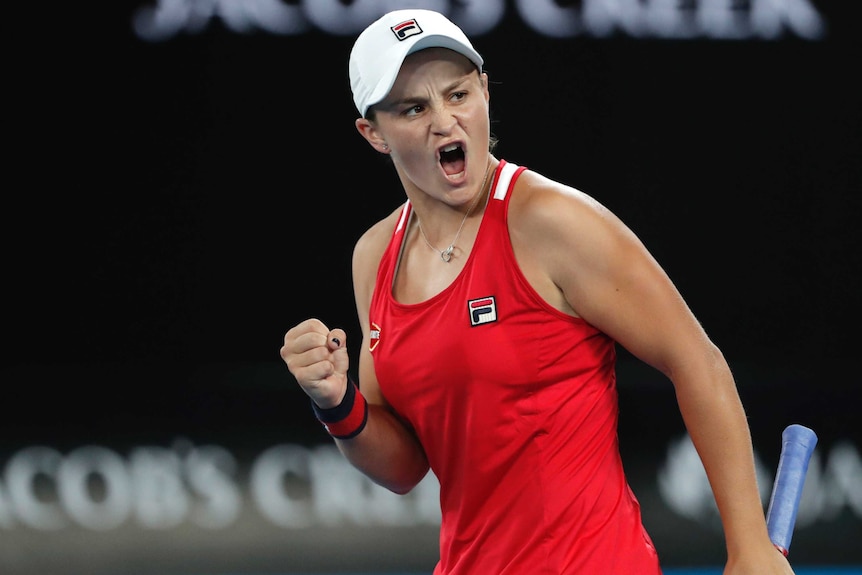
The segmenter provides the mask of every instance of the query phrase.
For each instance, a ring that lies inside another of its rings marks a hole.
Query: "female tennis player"
[[[725,575],[793,575],[788,561],[770,542],[757,484],[749,426],[730,369],[665,272],[631,230],[612,213],[583,192],[495,156],[489,117],[489,87],[481,56],[461,30],[441,14],[425,10],[398,10],[382,16],[359,35],[349,57],[349,75],[358,117],[355,128],[375,150],[390,157],[407,199],[364,233],[355,245],[352,268],[355,300],[362,332],[357,385],[348,379],[347,334],[312,317],[287,331],[280,354],[344,456],[375,482],[399,494],[409,492],[431,469],[439,481],[442,518],[436,575],[655,575],[661,573],[659,555],[642,523],[640,507],[625,477],[617,436],[618,411],[615,366],[617,344],[666,375],[675,388],[679,409],[708,476],[723,524],[727,553]],[[541,113],[541,93],[532,104]]]

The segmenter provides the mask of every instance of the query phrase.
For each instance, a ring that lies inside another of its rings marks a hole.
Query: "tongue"
[[[465,164],[463,159],[458,159],[454,160],[441,160],[441,164],[445,173],[448,175],[452,175],[457,174],[464,171]]]

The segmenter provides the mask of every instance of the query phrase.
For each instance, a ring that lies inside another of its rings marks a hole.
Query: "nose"
[[[455,115],[445,106],[435,106],[432,110],[432,129],[435,133],[444,134],[450,134],[457,121]]]

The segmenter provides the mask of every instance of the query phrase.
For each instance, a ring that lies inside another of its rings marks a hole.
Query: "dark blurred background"
[[[285,330],[310,315],[346,329],[353,349],[360,339],[352,298],[350,260],[353,243],[366,228],[405,200],[392,168],[356,134],[346,60],[355,35],[376,16],[405,2],[131,1],[38,7],[9,19],[13,41],[6,78],[7,187],[3,216],[5,331],[0,379],[5,391],[0,432],[0,573],[277,573],[371,568],[431,570],[436,544],[435,521],[377,519],[375,532],[362,519],[280,526],[253,511],[255,461],[271,446],[293,446],[310,455],[331,446],[277,355]],[[496,155],[559,179],[596,197],[629,224],[666,269],[735,370],[769,492],[785,425],[810,425],[820,436],[791,555],[802,564],[862,564],[862,433],[859,426],[860,216],[862,212],[862,89],[859,84],[860,8],[853,2],[802,0],[732,2],[720,9],[708,2],[682,2],[662,12],[653,0],[623,7],[609,30],[601,27],[604,2],[479,2],[412,2],[448,13],[471,35],[491,77],[492,129],[501,142]],[[696,469],[686,465],[684,433],[669,382],[620,351],[621,441],[632,483],[644,506],[646,521],[668,565],[718,565],[723,559],[722,541]],[[190,511],[168,527],[142,527],[144,493],[139,478],[160,476],[150,497],[165,503],[158,486],[172,485],[204,502],[187,467],[191,445],[215,445],[228,454],[216,475],[231,478],[245,503],[233,522],[205,529]],[[142,445],[170,451],[183,463],[168,479],[137,466],[134,454]],[[285,499],[303,502],[321,487],[313,473],[291,468],[284,472]],[[88,504],[98,526],[75,513],[75,492],[85,515]],[[353,478],[374,510],[375,490]],[[321,540],[336,541],[343,552],[334,556]],[[111,457],[79,455],[89,445]],[[734,14],[721,27],[720,10]]]

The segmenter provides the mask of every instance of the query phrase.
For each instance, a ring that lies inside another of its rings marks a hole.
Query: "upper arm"
[[[517,217],[511,220],[518,254],[534,262],[551,283],[558,289],[574,313],[607,334],[633,354],[668,375],[685,362],[712,354],[714,349],[703,330],[671,280],[634,232],[609,210],[594,199],[580,191],[538,178],[518,204]]]
[[[358,317],[362,332],[362,341],[359,353],[359,383],[362,393],[369,405],[369,415],[366,429],[353,440],[338,443],[340,449],[355,466],[377,483],[397,493],[406,493],[422,480],[427,473],[429,465],[423,449],[414,433],[394,411],[382,395],[376,375],[369,344],[370,340],[369,310],[376,280],[377,270],[381,257],[391,237],[391,233],[397,219],[396,213],[373,227],[361,237],[354,248],[353,261],[354,292]]]
[[[352,269],[355,304],[361,331],[362,341],[359,352],[358,363],[359,380],[362,392],[368,402],[388,406],[380,391],[373,364],[373,359],[370,350],[371,327],[369,323],[369,315],[371,300],[375,286],[378,265],[390,238],[392,230],[401,211],[400,208],[385,219],[374,225],[361,236],[354,247],[352,261]]]

